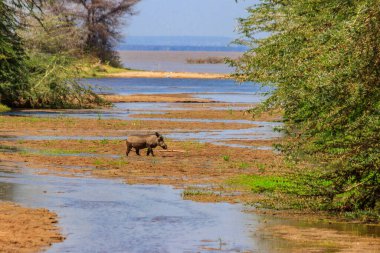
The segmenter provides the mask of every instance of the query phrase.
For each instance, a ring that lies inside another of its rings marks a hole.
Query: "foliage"
[[[105,103],[94,92],[75,81],[77,75],[76,71],[73,67],[75,61],[64,53],[57,52],[44,51],[36,46],[36,50],[27,50],[19,33],[24,27],[19,21],[25,20],[24,13],[33,8],[35,1],[2,1],[0,4],[0,21],[1,19],[0,36],[0,102],[11,107],[45,107],[54,108],[87,107]],[[41,29],[35,35],[36,37],[41,36],[46,38],[47,31]]]
[[[18,32],[24,43],[24,46],[28,52],[42,52],[48,54],[62,54],[72,56],[80,59],[84,53],[84,48],[85,32],[81,29],[72,21],[63,19],[62,14],[56,15],[45,9],[44,13],[37,16],[37,18],[29,16],[24,19],[27,24],[27,29],[20,29]]]
[[[72,58],[61,55],[56,55],[40,54],[31,54],[26,62],[30,72],[30,88],[27,92],[26,99],[29,107],[70,108],[83,108],[90,107],[101,104],[105,102],[89,88],[77,82],[75,78],[76,78],[78,74],[73,68],[75,62]]]
[[[0,104],[0,112],[5,112],[10,110],[10,108],[4,105]]]
[[[106,63],[114,67],[121,67],[121,63],[118,55],[114,48],[116,43],[121,37],[119,29],[123,23],[122,20],[128,15],[134,15],[133,6],[140,1],[138,0],[65,0],[61,1],[54,1],[50,5],[50,10],[53,14],[60,15],[64,21],[74,23],[82,29],[85,33],[84,44],[85,49],[88,53],[93,55],[100,59],[102,63]]]
[[[3,87],[8,86],[16,82],[24,83],[27,79],[26,70],[23,61],[25,54],[22,46],[20,37],[16,34],[15,29],[18,25],[17,20],[15,16],[15,9],[8,5],[2,0],[0,3],[0,81],[0,102],[4,99]]]
[[[289,159],[308,161],[308,167],[312,174],[332,182],[328,187],[315,183],[314,187],[325,200],[329,209],[348,211],[377,209],[380,205],[380,40],[380,2],[376,0],[291,0],[285,1],[263,0],[261,3],[249,9],[249,16],[240,20],[240,31],[245,37],[238,42],[251,48],[240,59],[232,63],[237,69],[235,76],[240,81],[253,81],[274,87],[271,95],[255,113],[268,109],[283,108],[285,124],[284,132],[292,137],[290,142],[282,147]]]

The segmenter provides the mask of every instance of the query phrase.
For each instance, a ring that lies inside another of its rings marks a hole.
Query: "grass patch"
[[[230,156],[228,155],[224,155],[223,154],[222,159],[226,162],[230,161]]]
[[[98,62],[95,62],[91,60],[85,59],[82,63],[77,66],[77,69],[79,69],[79,74],[81,78],[106,77],[110,74],[123,73],[121,72],[131,71],[131,69],[127,68],[117,68],[106,64],[102,64]]]
[[[186,189],[182,192],[182,197],[184,198],[188,198],[196,196],[207,196],[216,194],[212,191],[204,189],[194,187],[190,187]]]
[[[326,198],[320,195],[318,189],[327,189],[332,185],[330,181],[319,179],[315,176],[307,176],[300,174],[278,175],[261,175],[254,174],[252,175],[241,175],[231,179],[227,180],[226,184],[230,187],[247,190],[254,194],[260,194],[261,197],[259,201],[254,203],[248,203],[258,207],[287,210],[285,209],[311,210],[326,210]]]
[[[13,146],[1,145],[0,146],[0,152],[18,152],[21,150],[18,148]]]
[[[238,164],[238,168],[243,170],[246,169],[250,168],[251,166],[249,163],[245,162],[241,162],[239,163]]]
[[[292,182],[288,179],[284,177],[279,176],[263,175],[242,175],[237,177],[230,180],[227,184],[238,186],[248,187],[251,191],[256,193],[271,192],[279,191],[280,192],[288,192],[294,190],[298,186]]]
[[[11,110],[8,106],[1,104],[0,105],[0,114],[2,112],[6,112]]]

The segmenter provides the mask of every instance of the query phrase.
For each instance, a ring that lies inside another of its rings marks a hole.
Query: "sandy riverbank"
[[[230,78],[228,74],[207,73],[203,73],[181,72],[174,72],[152,71],[143,71],[133,70],[129,70],[127,71],[116,73],[103,73],[102,75],[103,77],[122,78],[178,78],[201,79],[226,79]]]
[[[166,103],[211,103],[216,102],[208,99],[196,98],[191,96],[191,94],[135,94],[131,95],[102,95],[103,98],[109,102],[113,103],[130,102],[135,102]]]
[[[13,253],[18,252],[22,253],[39,252],[45,249],[53,243],[60,242],[64,240],[63,236],[61,235],[57,226],[57,215],[45,209],[35,209],[22,207],[12,203],[0,201],[0,252],[7,253]]]

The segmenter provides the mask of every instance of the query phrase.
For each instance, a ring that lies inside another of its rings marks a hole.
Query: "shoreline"
[[[57,214],[44,208],[31,208],[19,205],[13,202],[0,201],[0,252],[39,252],[44,251],[50,247],[54,243],[59,243],[65,240],[65,238],[61,233],[61,229],[58,225],[58,218]]]
[[[231,79],[230,74],[208,73],[185,72],[176,72],[154,71],[132,70],[121,71],[123,72],[113,73],[98,73],[92,77],[99,78],[163,78],[184,79]]]

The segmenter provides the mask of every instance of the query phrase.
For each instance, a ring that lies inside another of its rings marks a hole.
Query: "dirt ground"
[[[380,251],[380,237],[375,238],[368,236],[359,236],[352,234],[339,232],[333,229],[311,228],[303,228],[286,225],[279,225],[277,226],[262,227],[262,231],[264,235],[279,237],[285,240],[293,243],[293,245],[289,247],[289,252],[298,253],[311,253],[328,252],[351,253],[375,253]]]
[[[4,202],[0,202],[0,252],[9,253],[21,253],[38,252],[44,250],[53,243],[62,242],[64,239],[61,234],[57,225],[58,220],[56,214],[53,213],[45,209],[34,209],[22,207],[12,203]]]

